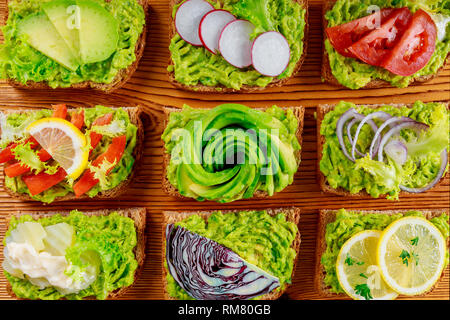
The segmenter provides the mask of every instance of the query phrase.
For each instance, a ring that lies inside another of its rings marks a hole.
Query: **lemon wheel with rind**
[[[336,263],[336,271],[339,283],[345,292],[352,298],[356,300],[393,300],[399,295],[389,287],[383,280],[380,274],[376,255],[377,251],[378,241],[382,233],[381,231],[373,230],[365,230],[354,235],[344,243],[340,250]]]
[[[380,239],[377,250],[377,262],[380,267],[380,271],[383,278],[390,287],[398,293],[411,296],[414,295],[420,295],[429,291],[439,279],[445,266],[446,254],[447,247],[446,240],[438,228],[425,218],[419,217],[405,217],[391,223],[383,232]]]

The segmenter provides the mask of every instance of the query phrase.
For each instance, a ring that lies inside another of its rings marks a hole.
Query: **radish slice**
[[[205,48],[211,52],[211,53],[216,54],[218,50],[219,46],[219,39],[222,32],[225,26],[232,21],[237,20],[230,12],[223,10],[219,9],[211,11],[205,15],[202,19],[200,23],[199,29],[199,33],[200,39]]]
[[[251,53],[252,55],[252,63],[254,68],[263,75],[273,77],[280,75],[288,66],[290,59],[290,49],[289,44],[285,37],[281,33],[274,31],[269,31],[258,36],[254,41]]]
[[[246,20],[234,20],[226,25],[221,34],[219,40],[219,50],[225,60],[232,65],[238,68],[242,68],[250,66],[252,64],[251,53],[252,43],[250,36],[254,29],[254,25]]]
[[[203,46],[199,36],[199,25],[201,20],[205,14],[215,9],[211,4],[203,0],[188,0],[181,5],[178,9],[175,16],[175,27],[178,33],[182,38],[184,40],[192,45],[197,46]]]

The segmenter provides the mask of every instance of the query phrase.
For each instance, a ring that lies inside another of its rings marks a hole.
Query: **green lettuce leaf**
[[[270,10],[270,0],[241,0],[233,6],[233,10],[232,11],[234,15],[248,17],[248,20],[255,25],[255,30],[254,35],[262,32],[272,30],[276,30],[275,25],[271,19]]]

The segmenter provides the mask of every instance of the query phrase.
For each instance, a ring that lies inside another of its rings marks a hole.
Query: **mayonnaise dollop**
[[[29,281],[41,289],[48,287],[55,287],[60,293],[65,294],[77,293],[82,290],[88,288],[96,279],[96,272],[81,272],[80,279],[76,281],[64,273],[70,266],[64,256],[54,256],[45,251],[37,252],[35,248],[29,243],[19,243],[8,241],[4,250],[4,254],[5,260],[3,264],[4,269],[12,275]]]
[[[443,41],[446,35],[446,29],[447,25],[450,21],[450,16],[442,14],[437,14],[428,12],[431,18],[432,18],[435,23],[437,30],[437,37],[439,41]]]

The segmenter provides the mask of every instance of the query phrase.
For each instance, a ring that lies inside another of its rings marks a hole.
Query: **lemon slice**
[[[380,239],[377,251],[377,258],[381,274],[390,287],[399,293],[407,295],[418,295],[427,292],[439,279],[444,268],[446,256],[446,241],[440,231],[430,222],[424,218],[418,217],[404,217],[390,224],[384,231]]]
[[[340,250],[336,264],[336,270],[339,283],[346,293],[355,300],[391,300],[396,298],[398,294],[390,288],[383,280],[380,274],[376,261],[377,245],[382,232],[374,230],[366,230],[356,234],[346,241]]]
[[[70,178],[75,179],[79,177],[83,172],[88,164],[89,152],[86,147],[87,142],[85,136],[81,131],[68,121],[58,118],[44,118],[31,123],[26,129],[36,140],[66,172]]]

